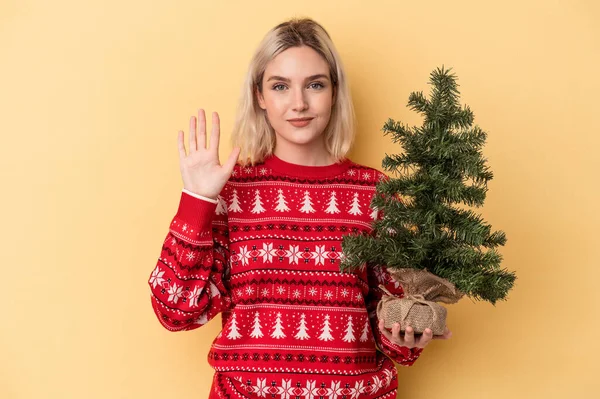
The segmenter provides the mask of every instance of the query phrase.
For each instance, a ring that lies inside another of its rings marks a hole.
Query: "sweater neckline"
[[[284,160],[278,157],[273,153],[273,154],[266,156],[264,160],[264,165],[282,174],[298,177],[330,177],[342,174],[351,166],[352,162],[349,158],[345,158],[340,162],[332,164],[319,166],[313,166],[291,163]]]

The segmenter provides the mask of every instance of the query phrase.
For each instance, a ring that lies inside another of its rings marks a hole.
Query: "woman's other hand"
[[[400,324],[395,322],[390,333],[384,326],[384,319],[379,319],[379,329],[386,338],[397,345],[404,346],[411,348],[423,348],[433,339],[448,339],[453,335],[446,325],[443,335],[433,335],[432,330],[428,328],[419,336],[415,338],[413,329],[409,326],[405,329],[404,338],[400,332]]]

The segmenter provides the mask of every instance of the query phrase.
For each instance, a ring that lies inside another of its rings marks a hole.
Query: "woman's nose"
[[[293,101],[294,111],[301,111],[307,108],[308,104],[305,98],[305,93],[301,90],[297,90],[294,92]]]

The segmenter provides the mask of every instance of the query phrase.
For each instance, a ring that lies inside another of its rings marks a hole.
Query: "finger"
[[[404,345],[410,347],[414,347],[414,331],[412,327],[411,326],[407,326],[405,330],[404,339]]]
[[[212,127],[210,139],[210,144],[209,149],[217,154],[217,160],[218,158],[218,150],[220,138],[220,120],[219,116],[217,112],[212,112]]]
[[[232,151],[229,157],[224,165],[224,167],[229,175],[231,175],[236,163],[240,152],[240,148],[239,147],[235,147]]]
[[[383,335],[389,340],[392,341],[392,334],[385,329],[383,320],[380,320],[379,325],[380,330]]]
[[[421,336],[418,340],[417,346],[420,347],[424,347],[430,342],[433,337],[433,333],[431,329],[427,328],[426,328]]]
[[[190,129],[188,141],[189,153],[195,152],[197,150],[196,137],[196,120],[194,116],[193,115],[190,119],[189,126],[189,131]]]
[[[205,113],[204,109],[199,109],[198,114],[198,139],[197,137],[198,143],[198,148],[206,149],[206,120]]]
[[[178,131],[178,135],[177,139],[178,143],[178,150],[180,159],[184,159],[186,156],[186,152],[184,144],[184,134],[182,130]]]
[[[401,328],[399,323],[394,323],[392,326],[392,337],[394,338],[394,342],[399,343],[403,342],[402,341],[402,338],[400,334],[400,330]]]

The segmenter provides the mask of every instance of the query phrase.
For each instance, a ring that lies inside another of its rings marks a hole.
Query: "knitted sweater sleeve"
[[[380,350],[394,361],[403,366],[412,366],[422,352],[424,348],[410,348],[398,345],[390,341],[386,336],[382,334],[378,326],[379,322],[376,312],[377,305],[385,293],[379,288],[379,284],[383,284],[389,292],[400,298],[404,297],[404,293],[401,286],[394,281],[384,265],[375,265],[377,266],[367,268],[367,275],[369,282],[369,293],[366,299],[367,308],[372,329],[375,341]]]
[[[226,211],[215,213],[219,201],[195,195],[184,189],[181,194],[178,210],[171,222],[156,265],[150,276],[148,283],[150,288],[152,309],[160,322],[168,331],[192,330],[205,324],[219,313],[229,308],[231,304],[228,286],[229,235]]]

